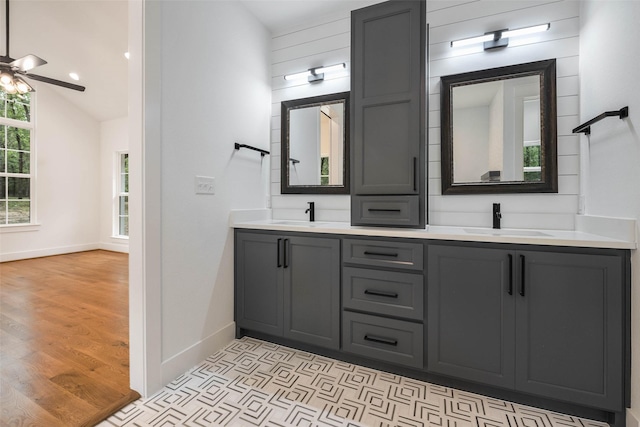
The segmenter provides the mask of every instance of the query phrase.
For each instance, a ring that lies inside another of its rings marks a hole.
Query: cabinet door
[[[516,349],[516,388],[523,391],[580,404],[617,411],[622,410],[623,367],[622,352],[623,317],[622,290],[622,258],[613,256],[522,251],[518,253],[519,274],[521,282],[516,297]]]
[[[244,328],[273,335],[282,336],[283,330],[283,306],[282,269],[277,266],[283,262],[280,252],[283,239],[273,235],[254,233],[237,232],[236,237],[235,257],[236,285],[236,323],[238,327]]]
[[[338,350],[340,341],[340,240],[335,238],[295,237],[285,238],[284,287],[284,336],[298,341]]]
[[[432,372],[503,387],[514,388],[514,308],[512,263],[513,253],[505,250],[441,245],[428,245],[427,343],[428,357],[428,370]]]
[[[354,194],[363,195],[368,194],[402,195],[419,194],[423,179],[424,147],[424,100],[425,62],[424,1],[394,1],[379,4],[352,12],[352,79],[351,86],[352,106],[352,125]]]

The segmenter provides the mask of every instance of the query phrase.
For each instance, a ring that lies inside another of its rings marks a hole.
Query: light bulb
[[[305,79],[311,74],[309,70],[305,71],[289,75],[284,75],[284,79],[288,81],[294,80]]]
[[[341,63],[339,64],[328,66],[324,66],[320,68],[318,68],[314,71],[318,74],[323,73],[329,73],[343,70],[347,67],[345,63]]]
[[[73,72],[69,73],[70,78],[71,78],[76,81],[80,80],[79,79],[79,75],[77,74],[78,73]]]
[[[4,85],[5,91],[10,94],[14,94],[18,92],[17,91],[15,84],[13,82],[9,82],[5,84]]]
[[[13,81],[12,76],[8,73],[4,72],[0,74],[0,84],[1,82],[4,86],[5,85],[9,83]]]
[[[31,91],[31,87],[23,81],[19,79],[17,79],[16,82],[16,88],[19,93],[22,94],[26,93]]]

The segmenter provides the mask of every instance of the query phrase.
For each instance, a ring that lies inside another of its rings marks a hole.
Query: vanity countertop
[[[634,241],[625,241],[579,231],[513,229],[502,229],[496,230],[488,228],[468,227],[438,226],[429,225],[424,229],[414,229],[375,227],[353,226],[346,222],[315,222],[288,220],[261,220],[257,221],[232,221],[231,227],[241,229],[284,231],[366,236],[391,237],[484,242],[545,245],[560,246],[623,249],[636,249],[638,244]]]

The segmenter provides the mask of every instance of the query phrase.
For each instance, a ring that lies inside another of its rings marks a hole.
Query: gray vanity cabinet
[[[236,231],[236,321],[237,327],[327,348],[339,349],[340,340],[340,238],[304,237],[282,234]]]
[[[424,226],[424,191],[425,135],[424,131],[425,61],[425,1],[388,1],[352,12],[351,91],[352,192],[352,224],[363,225]]]
[[[428,358],[428,371],[436,373],[466,379],[490,385],[513,388],[515,383],[514,374],[515,329],[514,320],[515,299],[509,293],[509,287],[512,286],[509,259],[514,256],[507,250],[429,244],[427,248],[428,252],[427,342]]]
[[[624,349],[623,343],[624,325],[624,257],[616,255],[504,249],[434,244],[428,246],[428,318],[427,325],[428,371],[514,390],[606,410],[621,411],[623,407]]]
[[[600,408],[620,411],[623,392],[623,335],[624,327],[622,258],[614,256],[546,252],[528,251],[518,251],[518,289],[515,293],[516,305],[516,389],[530,393]]]
[[[271,234],[236,232],[235,249],[236,315],[236,323],[238,327],[281,337],[283,333],[283,273],[281,257],[281,246],[282,238]]]
[[[402,241],[395,239],[358,239],[344,238],[343,243],[342,330],[342,345],[343,351],[370,358],[419,369],[423,369],[424,328],[423,324],[424,314],[424,278],[423,274],[424,256],[424,246],[422,242]]]

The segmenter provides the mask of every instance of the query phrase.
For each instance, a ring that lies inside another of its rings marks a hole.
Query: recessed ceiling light
[[[78,81],[80,79],[77,73],[73,72],[69,73],[70,78],[76,81]]]
[[[128,58],[129,60],[130,56],[129,52],[125,52],[124,55],[127,60]]]

